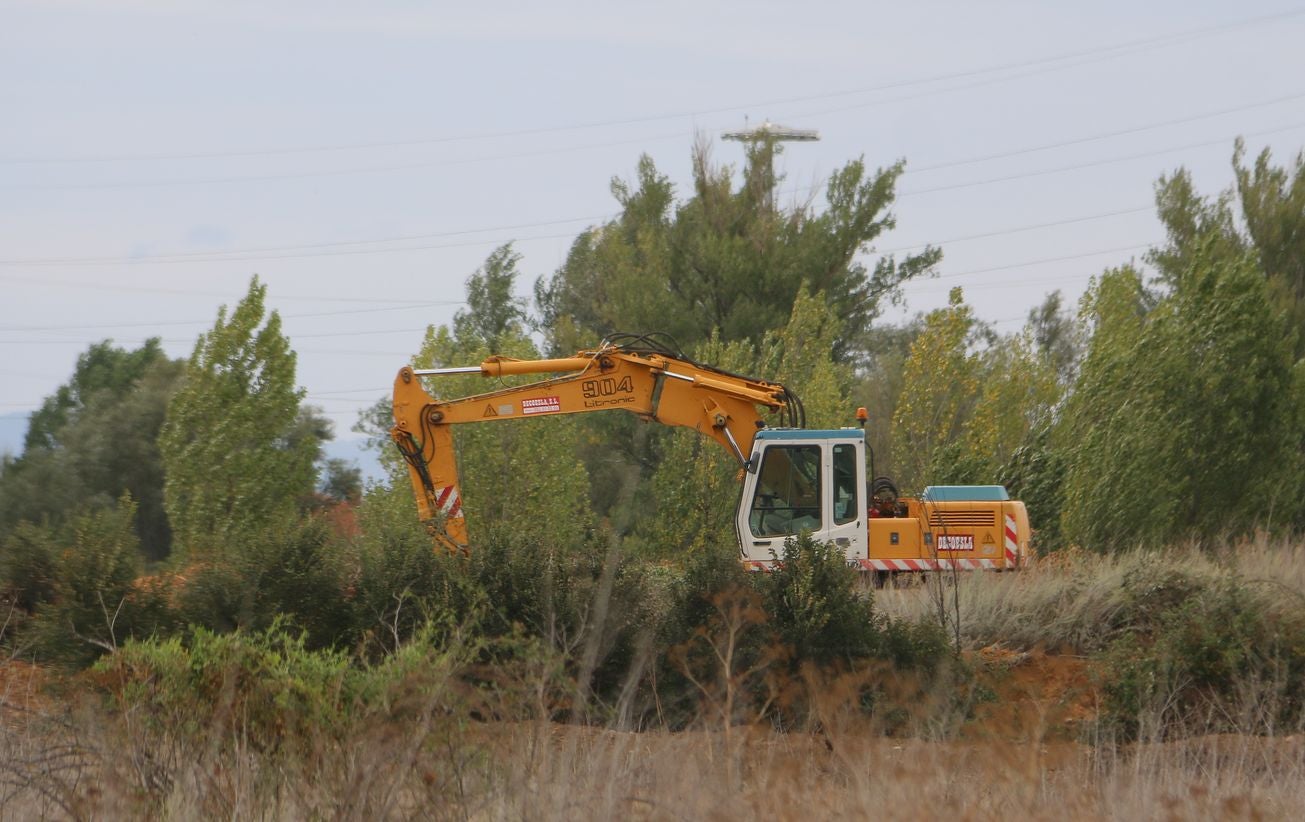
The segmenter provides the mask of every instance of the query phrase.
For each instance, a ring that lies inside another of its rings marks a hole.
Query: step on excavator
[[[944,570],[1015,570],[1029,560],[1030,527],[1025,507],[1000,486],[930,486],[916,498],[901,497],[890,478],[875,477],[864,434],[865,410],[857,409],[858,428],[806,429],[801,399],[781,384],[739,375],[688,359],[661,335],[613,335],[596,347],[567,358],[524,360],[493,355],[477,366],[420,369],[405,365],[394,380],[392,438],[406,462],[421,520],[430,524],[437,543],[456,553],[469,550],[452,430],[453,426],[622,409],[650,422],[693,429],[723,446],[739,463],[743,486],[734,520],[742,563],[751,570],[766,570],[775,564],[787,540],[807,531],[814,539],[841,547],[850,566],[880,574]],[[424,389],[421,378],[470,374],[492,378],[541,374],[540,381],[455,399],[437,399]]]

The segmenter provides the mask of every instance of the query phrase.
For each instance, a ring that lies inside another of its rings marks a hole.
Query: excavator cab
[[[743,559],[754,567],[766,567],[783,551],[784,541],[807,531],[818,541],[832,541],[843,548],[849,561],[867,558],[865,441],[860,428],[826,430],[766,429],[757,432],[735,522]]]

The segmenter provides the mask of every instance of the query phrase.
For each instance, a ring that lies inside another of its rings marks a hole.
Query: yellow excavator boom
[[[717,441],[746,467],[757,432],[766,425],[758,409],[780,415],[780,423],[801,427],[801,403],[780,384],[736,375],[660,351],[606,344],[595,350],[578,352],[574,357],[524,361],[495,355],[477,366],[426,369],[402,368],[394,381],[393,406],[395,424],[390,433],[406,461],[423,522],[444,519],[443,533],[438,536],[451,550],[465,550],[467,537],[451,431],[452,425],[499,421],[606,410],[625,410],[653,422],[691,428]],[[538,374],[562,374],[532,383],[450,400],[440,400],[426,391],[420,378],[477,373],[485,377]]]

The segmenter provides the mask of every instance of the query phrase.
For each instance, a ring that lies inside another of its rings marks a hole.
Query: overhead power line
[[[154,254],[136,255],[126,258],[118,256],[0,260],[0,265],[45,264],[80,264],[101,262],[110,263],[157,261],[162,262],[173,262],[202,257],[215,260],[230,259],[245,259],[242,255],[269,252],[296,251],[432,239],[498,231],[504,231],[606,220],[619,215],[610,213],[602,215],[503,225],[482,228],[462,229],[439,232],[390,236],[368,239],[325,242],[305,244],[249,247],[237,249],[190,252],[166,252]]]
[[[221,251],[173,252],[127,257],[106,256],[67,258],[40,258],[0,260],[0,265],[50,265],[139,264],[154,261],[171,263],[188,260],[217,261],[228,259],[242,259],[244,255],[267,252],[297,251],[433,239],[502,230],[513,230],[611,219],[615,214],[610,214],[436,232],[318,243],[251,247]],[[1006,158],[1101,140],[1283,103],[1305,98],[1305,91],[1256,103],[1176,118],[1078,138],[906,169],[902,176]],[[1088,163],[995,178],[985,181],[956,184],[958,188],[1076,169],[1220,143],[1228,141],[1223,139]],[[937,187],[915,192],[902,192],[900,196],[948,189],[953,187]],[[1258,136],[1274,132],[1266,131],[1242,136]],[[813,191],[824,182],[800,190]],[[378,252],[404,249],[373,249]]]
[[[996,266],[937,275],[929,280],[920,280],[911,282],[927,283],[933,280],[951,279],[998,271],[1010,270],[1044,264],[1138,250],[1151,247],[1150,242],[1053,257],[1047,257]],[[357,331],[338,331],[290,335],[293,340],[381,335],[386,334],[425,332],[428,326],[412,328],[393,328]],[[0,340],[0,344],[71,344],[86,345],[99,340],[10,339]],[[164,343],[183,343],[192,342],[194,338],[164,338]],[[372,354],[380,355],[382,352],[361,352],[349,350],[328,353]],[[122,327],[151,327],[147,324],[132,325]],[[36,329],[9,329],[13,331],[30,330]],[[145,342],[144,337],[135,342]]]
[[[298,252],[461,236],[499,230],[510,230],[606,220],[617,215],[608,214],[488,227],[307,244],[264,246],[218,251],[192,252],[174,252],[126,257],[107,256],[52,258],[23,258],[0,260],[2,266],[43,266],[121,264],[129,265],[189,262],[253,261],[324,255],[291,253],[266,256],[249,256],[267,252]],[[1305,97],[1305,92],[1255,104],[1169,120],[1065,141],[941,163],[904,172],[904,176],[916,172],[928,171],[1004,158],[1102,139],[1221,115],[1249,108],[1266,106]],[[973,181],[899,192],[900,198],[1060,173],[1227,143],[1237,137],[1226,137],[1070,165],[1011,174]],[[341,252],[351,254],[385,253],[504,243],[507,239],[456,244],[369,249]],[[1263,136],[1305,127],[1305,122],[1287,126],[1247,133],[1243,137]],[[556,239],[570,234],[521,238],[517,240]],[[795,190],[813,191],[823,186],[822,182]],[[993,233],[942,242],[953,242],[1001,233]]]
[[[910,166],[903,172],[903,176],[1007,158],[1129,135],[1171,126],[1189,123],[1305,99],[1305,91],[1260,102],[1193,115],[1169,119],[1142,125],[1097,134],[984,155],[921,166]]]
[[[289,252],[263,255],[249,253],[257,249],[245,249],[216,252],[194,252],[138,257],[28,258],[0,260],[0,266],[27,266],[38,267],[59,266],[169,264],[244,261],[254,262],[279,259],[395,253],[564,238],[575,236],[568,232],[511,239],[481,240],[459,243],[413,245],[382,248],[345,249],[336,247],[371,244],[392,241],[384,239],[348,241],[284,247]],[[1305,121],[1282,127],[1097,160],[970,181],[899,192],[896,197],[903,198],[1057,174],[1229,143],[1239,137],[1258,137],[1305,128]],[[1140,207],[1119,212],[1112,212],[958,238],[941,242],[956,242],[1109,216],[1144,210]],[[479,233],[478,228],[413,236],[439,237]],[[595,220],[594,216],[523,225],[546,225]],[[812,185],[791,189],[791,193],[815,191],[825,185],[823,181]]]
[[[1159,47],[1186,42],[1226,31],[1281,21],[1305,14],[1305,7],[1169,34],[1137,39],[1053,55],[893,81],[845,90],[756,101],[747,103],[640,116],[583,122],[565,125],[494,131],[413,139],[330,144],[323,145],[201,152],[165,152],[138,154],[0,158],[0,164],[64,164],[230,158],[333,152],[366,149],[387,148],[538,135],[689,118],[861,95],[1052,64],[1100,55],[1125,54],[1151,47]]]
[[[215,320],[211,316],[205,319],[184,321],[164,321],[47,326],[0,326],[0,332],[29,331],[57,331],[136,328],[156,328],[195,325],[211,325]],[[295,314],[280,314],[281,319],[297,319],[316,318],[373,313],[423,309],[439,306],[464,305],[466,300],[418,301],[407,305]]]
[[[925,194],[987,185],[996,183],[1085,169],[1205,147],[1228,144],[1240,137],[1257,137],[1305,128],[1305,121],[1277,128],[1263,130],[1212,140],[1208,140],[1191,143],[1180,146],[1154,150],[1116,157],[1079,163],[1046,169],[1016,173],[967,182],[950,184],[900,192],[897,196],[901,198]]]
[[[129,293],[163,294],[190,297],[204,297],[235,301],[242,297],[244,293],[206,291],[202,290],[144,286],[134,286],[102,282],[58,280],[43,276],[30,277],[10,275],[0,275],[0,282],[17,282],[36,285],[69,288],[80,290],[102,290]],[[268,296],[279,301],[290,301],[365,304],[408,305],[408,301],[398,298],[381,298],[357,296],[323,295],[319,294],[305,295],[275,293]]]
[[[904,246],[882,249],[875,249],[875,253],[886,254],[923,249],[932,246],[945,247],[956,243],[1012,234],[1052,227],[1074,224],[1102,219],[1151,211],[1154,207],[1150,204],[1132,208],[1110,211],[1077,217],[1022,226],[986,232],[908,246]]]
[[[583,145],[578,145],[478,157],[338,169],[200,178],[94,183],[50,184],[44,183],[0,185],[0,190],[53,191],[154,188],[320,178],[406,171],[547,156],[585,151],[624,145],[632,145],[685,137],[684,132],[654,136],[648,136]]]

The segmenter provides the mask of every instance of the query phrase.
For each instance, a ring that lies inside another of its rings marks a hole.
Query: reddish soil
[[[11,659],[0,664],[0,724],[11,728],[24,722],[33,712],[47,710],[52,702],[43,692],[48,679],[47,672],[40,667],[24,661]]]
[[[980,683],[993,691],[995,699],[980,704],[972,721],[966,724],[965,737],[976,739],[1000,738],[1011,739],[1076,739],[1081,725],[1096,720],[1100,696],[1094,685],[1088,660],[1079,656],[1047,653],[1041,650],[1018,652],[992,645],[974,655]]]

